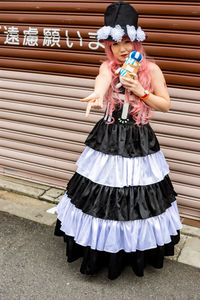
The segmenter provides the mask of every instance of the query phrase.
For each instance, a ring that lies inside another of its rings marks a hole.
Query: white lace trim
[[[113,28],[111,28],[111,32],[110,34],[112,37],[114,41],[119,41],[119,43],[122,39],[122,38],[125,34],[124,30],[122,29],[120,25],[117,25]]]
[[[136,36],[137,41],[141,41],[145,40],[146,36],[144,32],[141,28],[142,27],[138,27],[137,32],[137,38]]]
[[[110,26],[104,26],[97,31],[97,39],[100,40],[106,40],[109,36],[110,35],[114,41],[119,42],[121,41],[123,36],[125,35],[125,31],[123,29],[120,25],[116,25],[114,28]],[[131,41],[136,41],[134,40],[141,41],[145,40],[146,36],[144,32],[139,26],[137,30],[136,30],[134,26],[126,25],[128,37],[129,37]]]
[[[136,37],[136,32],[137,32],[135,28],[135,26],[126,25],[128,26],[126,26],[127,28],[127,32],[129,37],[131,41],[135,41]]]

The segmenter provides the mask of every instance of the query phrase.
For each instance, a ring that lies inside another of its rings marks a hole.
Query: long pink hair
[[[110,69],[112,73],[112,81],[107,93],[105,97],[107,104],[109,103],[108,115],[111,117],[111,123],[115,122],[113,117],[111,112],[115,110],[117,104],[120,104],[121,107],[123,103],[119,96],[119,92],[117,88],[116,89],[116,84],[119,83],[119,74],[116,75],[115,72],[123,63],[119,62],[114,56],[111,49],[112,42],[108,41],[104,41],[105,48],[105,52],[107,56],[107,62]],[[147,105],[135,95],[132,93],[130,94],[125,88],[125,93],[126,101],[130,103],[131,108],[129,113],[131,114],[133,119],[135,120],[137,125],[149,123],[148,122],[151,116],[151,108]],[[138,80],[144,88],[152,92],[153,88],[151,83],[151,79],[148,68],[148,61],[144,50],[141,42],[136,41],[132,42],[133,50],[138,51],[141,53],[143,57],[141,65],[138,70],[137,74],[138,76]],[[113,96],[113,91],[115,93],[115,99]],[[117,99],[116,98],[118,94]]]

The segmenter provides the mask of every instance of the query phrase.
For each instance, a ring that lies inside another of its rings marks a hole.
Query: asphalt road
[[[82,275],[79,271],[80,263],[81,259],[70,264],[66,262],[65,249],[65,245],[62,238],[53,236],[54,228],[0,212],[0,300],[65,300],[77,299],[86,300],[126,300],[130,299],[139,300],[147,300],[152,299],[157,300],[200,300],[200,270],[189,266],[166,259],[163,269],[155,269],[149,266],[145,269],[145,276],[141,278],[135,276],[131,268],[127,267],[123,272],[120,277],[113,281],[107,280],[107,270],[103,269],[99,274],[92,276]]]

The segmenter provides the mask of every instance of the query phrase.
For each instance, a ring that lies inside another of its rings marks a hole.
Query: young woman
[[[174,245],[179,242],[181,225],[174,190],[169,177],[169,169],[154,132],[149,124],[152,109],[167,112],[170,105],[170,100],[163,75],[160,69],[156,64],[147,61],[141,42],[145,39],[145,35],[141,28],[137,26],[138,15],[134,8],[127,3],[121,2],[116,2],[107,7],[105,14],[105,26],[98,31],[98,39],[104,41],[107,60],[101,65],[99,73],[95,81],[94,92],[82,101],[88,101],[86,115],[88,116],[91,108],[102,108],[104,97],[107,105],[105,116],[96,124],[86,140],[86,147],[77,162],[78,169],[69,182],[65,194],[57,207],[58,217],[54,235],[63,236],[67,246],[68,263],[83,256],[80,272],[86,274],[94,274],[105,264],[108,268],[108,279],[117,279],[125,265],[130,265],[137,276],[143,276],[145,264],[150,264],[157,268],[163,268],[164,255],[174,255]],[[116,72],[122,65],[132,50],[138,51],[144,56],[135,78],[124,78],[120,90],[116,86],[119,82],[119,76]]]

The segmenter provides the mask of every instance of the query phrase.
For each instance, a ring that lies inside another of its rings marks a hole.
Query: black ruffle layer
[[[170,256],[174,255],[174,245],[178,243],[180,239],[180,231],[178,230],[176,236],[171,236],[171,242],[162,246],[157,246],[157,248],[141,251],[138,250],[135,252],[128,253],[123,250],[116,253],[111,253],[103,251],[93,250],[89,246],[85,247],[80,245],[75,242],[73,237],[67,236],[64,232],[60,230],[61,223],[59,219],[57,219],[54,235],[59,236],[63,236],[64,240],[66,243],[66,255],[68,258],[68,262],[72,262],[76,260],[81,257],[84,257],[80,268],[80,272],[84,274],[91,275],[96,273],[104,266],[108,266],[108,279],[116,279],[120,275],[122,271],[125,266],[130,265],[137,276],[144,276],[144,269],[147,264],[149,264],[156,268],[162,268],[163,266],[164,256]]]
[[[154,132],[149,124],[142,125],[139,127],[133,122],[126,124],[121,124],[117,122],[111,124],[107,124],[102,118],[95,126],[87,138],[85,142],[86,145],[95,150],[105,153],[105,154],[118,155],[125,157],[131,157],[144,156],[155,153],[160,150],[160,147],[158,141]]]
[[[158,215],[162,213],[171,206],[171,203],[176,200],[175,196],[177,195],[174,190],[168,175],[161,181],[157,183],[145,186],[132,186],[120,188],[106,186],[95,183],[79,174],[75,173],[69,182],[66,191],[71,200],[74,205],[85,213],[98,218],[105,219],[123,221],[143,219]]]

